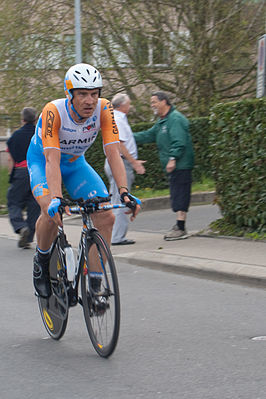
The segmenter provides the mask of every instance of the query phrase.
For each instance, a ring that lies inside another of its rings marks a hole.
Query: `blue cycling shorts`
[[[86,162],[84,155],[78,157],[77,159],[73,160],[73,155],[61,154],[60,168],[63,182],[67,191],[72,199],[76,199],[81,198],[85,199],[92,198],[96,196],[104,197],[108,196],[108,191],[102,179],[90,165]],[[31,189],[35,198],[39,198],[49,194],[48,184],[47,183],[45,169],[46,161],[44,155],[38,151],[35,150],[34,146],[30,145],[27,156],[27,161],[30,178]]]

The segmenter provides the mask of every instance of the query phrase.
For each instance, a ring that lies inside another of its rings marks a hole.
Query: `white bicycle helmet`
[[[101,89],[103,85],[102,84],[102,79],[100,74],[98,70],[94,67],[88,64],[81,63],[73,66],[68,70],[65,76],[64,83],[64,89],[67,96],[71,100],[73,96],[71,90],[79,88],[82,89],[94,89],[98,88]]]

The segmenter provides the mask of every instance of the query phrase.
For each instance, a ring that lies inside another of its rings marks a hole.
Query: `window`
[[[150,39],[150,43],[149,45],[151,50],[150,53],[150,60],[149,65],[158,66],[168,65],[169,55],[169,51],[163,40],[154,37]]]

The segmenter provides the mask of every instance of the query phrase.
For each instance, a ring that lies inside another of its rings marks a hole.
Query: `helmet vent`
[[[87,83],[87,81],[84,77],[80,78],[86,83]]]
[[[94,83],[97,78],[96,76],[93,80]]]
[[[79,78],[74,74],[72,75],[76,78],[75,79],[79,81]]]
[[[89,76],[90,74],[90,73],[88,69],[86,69],[86,70],[88,74]]]

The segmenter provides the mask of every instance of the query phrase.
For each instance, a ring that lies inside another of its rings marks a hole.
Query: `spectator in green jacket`
[[[174,240],[183,239],[188,237],[185,224],[191,196],[192,170],[194,166],[194,155],[191,137],[189,133],[189,122],[186,117],[172,106],[167,95],[162,92],[156,92],[151,95],[151,106],[155,115],[159,117],[154,126],[147,130],[135,133],[134,136],[137,144],[152,143],[156,142],[162,167],[169,177],[170,187],[171,205],[173,210],[176,214],[176,223],[168,233],[164,237],[165,240]]]

